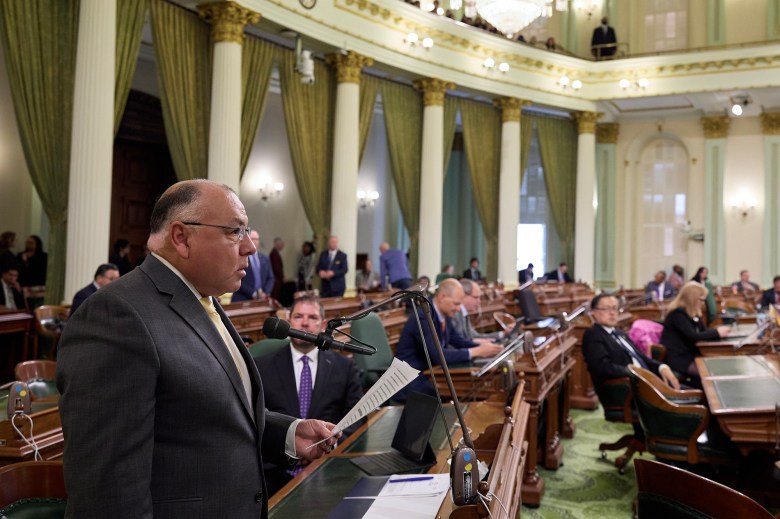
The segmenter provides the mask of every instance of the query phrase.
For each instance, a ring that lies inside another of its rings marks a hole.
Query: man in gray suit
[[[227,187],[205,180],[178,182],[161,196],[152,213],[148,244],[151,254],[141,266],[91,296],[71,319],[62,336],[58,353],[58,383],[63,431],[65,483],[69,495],[66,518],[188,518],[197,517],[266,518],[267,494],[262,473],[263,459],[292,466],[295,458],[316,459],[333,448],[335,437],[311,449],[312,444],[330,436],[331,424],[317,420],[301,420],[265,410],[262,384],[257,369],[233,326],[213,297],[237,290],[247,267],[247,257],[256,250],[249,237],[246,213],[236,194]]]
[[[478,343],[490,343],[497,339],[503,338],[503,332],[480,333],[474,328],[469,319],[468,315],[479,311],[481,296],[481,289],[479,284],[469,279],[464,278],[459,280],[464,292],[464,296],[461,307],[457,313],[452,318],[452,323],[455,330],[457,332],[466,339],[474,341]]]

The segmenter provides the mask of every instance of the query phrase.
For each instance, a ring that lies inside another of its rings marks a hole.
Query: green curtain
[[[540,153],[551,213],[561,241],[562,261],[568,263],[570,270],[574,270],[574,237],[576,202],[576,168],[578,136],[576,122],[570,119],[540,116],[534,116],[538,133]]]
[[[501,127],[501,118],[499,110],[490,105],[461,98],[459,102],[463,126],[464,146],[470,170],[474,197],[485,236],[487,254],[485,271],[488,279],[495,279],[497,275],[498,229],[498,202],[500,167]]]
[[[149,0],[119,0],[117,4],[116,19],[116,45],[114,135],[118,131],[129,93],[136,68],[141,42],[141,35]]]
[[[388,146],[393,178],[398,200],[404,223],[410,238],[410,254],[409,261],[413,276],[417,275],[420,210],[422,124],[423,113],[422,95],[410,86],[383,80],[381,89]]]
[[[258,38],[247,35],[244,40],[242,52],[242,97],[241,144],[240,170],[242,177],[246,167],[266,105],[276,50],[274,45]]]
[[[208,134],[209,130],[212,65],[212,46],[210,40],[210,26],[195,13],[163,0],[151,0],[151,18],[163,117],[167,140],[177,178],[181,180],[207,177],[208,165]]]
[[[517,192],[521,189],[523,178],[527,167],[530,150],[533,131],[534,120],[528,114],[522,113],[521,116],[521,133],[520,148],[521,156],[520,185]]]
[[[446,178],[448,172],[448,168],[452,153],[452,148],[454,140],[456,129],[458,106],[457,100],[450,96],[445,96],[444,106],[443,129],[443,147],[444,158],[443,165],[444,177]]]
[[[0,29],[10,87],[21,141],[30,176],[50,222],[47,278],[45,304],[60,304],[64,295],[65,267],[67,235],[67,217],[73,104],[79,9],[79,1],[65,2],[58,0],[35,1],[25,0],[4,0],[0,5]]]
[[[282,101],[290,150],[296,182],[304,209],[315,236],[317,250],[324,250],[330,230],[332,177],[333,137],[332,121],[334,120],[336,84],[334,70],[319,61],[315,61],[315,76],[316,80],[314,84],[303,84],[294,69],[296,57],[294,52],[287,50],[279,50],[279,74],[281,82]]]
[[[372,123],[376,103],[376,99],[380,84],[379,80],[375,77],[364,74],[362,73],[360,83],[359,131],[359,163],[362,162],[363,155]]]

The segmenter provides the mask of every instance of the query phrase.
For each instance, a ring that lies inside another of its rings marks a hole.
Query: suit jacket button
[[[258,491],[255,496],[255,498],[256,502],[260,503],[263,499],[263,495],[262,491]]]

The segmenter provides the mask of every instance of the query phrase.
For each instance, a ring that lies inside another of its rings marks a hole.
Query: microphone
[[[354,344],[341,342],[335,339],[329,334],[325,332],[314,334],[304,331],[291,328],[289,322],[275,317],[269,317],[264,321],[263,332],[267,337],[277,339],[284,339],[288,337],[294,338],[315,344],[319,350],[335,349],[350,352],[356,354],[371,355],[377,352],[375,348]]]

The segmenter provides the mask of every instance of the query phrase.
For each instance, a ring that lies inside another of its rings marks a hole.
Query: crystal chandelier
[[[516,34],[539,17],[551,15],[553,0],[476,0],[476,9],[480,16],[509,38],[513,38]]]

